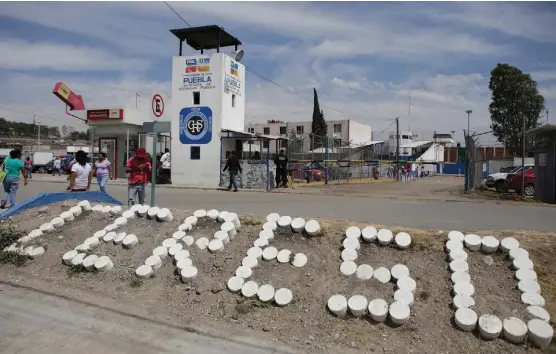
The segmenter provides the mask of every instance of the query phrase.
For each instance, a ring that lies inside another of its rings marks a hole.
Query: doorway
[[[100,147],[99,148],[100,152],[106,152],[107,158],[110,162],[113,169],[113,176],[117,179],[118,173],[118,168],[117,151],[118,153],[117,144],[117,138],[99,138],[99,143]]]

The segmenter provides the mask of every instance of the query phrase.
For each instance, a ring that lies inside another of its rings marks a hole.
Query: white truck
[[[45,173],[46,171],[46,165],[51,161],[54,159],[54,153],[49,151],[39,151],[33,153],[32,156],[33,168],[33,172]]]

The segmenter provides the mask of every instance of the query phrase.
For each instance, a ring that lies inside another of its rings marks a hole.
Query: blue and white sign
[[[180,111],[179,124],[179,136],[181,144],[208,144],[212,139],[212,110],[208,107],[188,107],[183,109]]]

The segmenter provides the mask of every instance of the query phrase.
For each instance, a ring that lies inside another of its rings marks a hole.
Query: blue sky
[[[321,104],[341,112],[324,109],[326,119],[353,119],[372,125],[376,132],[383,131],[394,117],[400,117],[403,128],[408,126],[408,89],[412,91],[411,128],[426,139],[433,131],[460,133],[467,124],[465,109],[473,109],[472,126],[477,131],[488,131],[489,73],[498,61],[510,63],[533,75],[556,122],[556,30],[556,4],[548,2],[448,2],[356,2],[171,2],[172,6],[192,25],[219,24],[243,41],[246,65],[309,100],[303,100],[270,83],[248,74],[246,122],[261,122],[271,118],[292,121],[310,119],[312,108],[312,88],[317,87]],[[29,122],[35,112],[45,124],[72,124],[76,122],[63,114],[63,105],[50,93],[55,81],[64,81],[75,91],[83,95],[89,108],[135,105],[135,92],[140,94],[139,105],[148,110],[147,96],[156,91],[170,92],[171,57],[177,54],[178,42],[167,30],[186,26],[161,2],[2,2],[0,22],[0,116]]]

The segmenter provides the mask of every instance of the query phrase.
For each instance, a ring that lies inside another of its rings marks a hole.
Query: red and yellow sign
[[[84,110],[85,106],[83,100],[81,96],[74,93],[68,86],[61,82],[59,82],[54,85],[53,94],[55,95],[60,99],[68,106],[69,106],[70,110]]]

